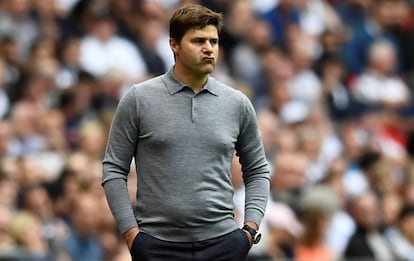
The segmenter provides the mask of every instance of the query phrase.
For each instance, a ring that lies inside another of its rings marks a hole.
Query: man
[[[350,207],[351,214],[356,224],[356,229],[349,240],[343,256],[346,260],[350,259],[365,260],[396,260],[381,228],[381,216],[379,212],[379,201],[376,195],[373,191],[366,191],[351,200]]]
[[[222,25],[222,15],[198,5],[187,5],[176,11],[170,21],[170,45],[175,57],[175,64],[171,70],[162,76],[134,85],[121,100],[115,113],[103,162],[103,185],[109,205],[134,260],[164,261],[169,260],[192,260],[239,261],[245,259],[252,243],[259,240],[257,231],[265,210],[270,187],[269,173],[253,107],[246,96],[209,76],[217,63],[218,51],[218,35]],[[230,170],[234,149],[240,159],[246,192],[244,229],[239,229],[234,218],[233,191]],[[134,212],[131,206],[126,183],[131,161],[134,156],[137,174],[137,200]]]
[[[398,260],[414,260],[414,206],[409,204],[404,204],[399,211],[395,223],[387,228],[385,231],[385,235],[394,253],[398,258]]]

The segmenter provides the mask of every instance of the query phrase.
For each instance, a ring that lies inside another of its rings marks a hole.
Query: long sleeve
[[[136,150],[138,138],[138,131],[137,108],[134,93],[134,88],[133,87],[121,100],[115,113],[112,123],[109,135],[108,142],[103,162],[103,171],[102,184],[105,191],[106,197],[112,213],[117,223],[119,230],[122,233],[133,227],[137,227],[137,224],[127,188],[127,179],[130,169],[131,161],[134,156]]]
[[[242,110],[244,111],[242,122],[241,131],[236,144],[236,149],[242,168],[244,184],[245,184],[245,221],[251,221],[259,225],[264,215],[268,199],[270,188],[270,172],[268,163],[266,159],[260,134],[257,123],[256,115],[253,107],[247,97],[244,100],[244,106]]]

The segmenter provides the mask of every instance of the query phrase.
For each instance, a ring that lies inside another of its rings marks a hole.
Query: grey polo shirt
[[[270,187],[269,168],[265,157],[253,107],[247,97],[240,92],[217,81],[211,76],[201,91],[196,94],[188,87],[179,82],[171,69],[168,73],[133,86],[120,101],[113,119],[103,163],[103,184],[107,198],[121,233],[137,225],[142,231],[163,240],[181,242],[190,242],[209,239],[232,231],[238,227],[234,219],[233,190],[230,169],[233,154],[236,149],[240,159],[246,191],[245,220],[260,224],[264,214]],[[135,158],[135,164],[138,175],[137,186],[137,202],[133,212],[131,208],[126,188],[126,182],[132,158]]]

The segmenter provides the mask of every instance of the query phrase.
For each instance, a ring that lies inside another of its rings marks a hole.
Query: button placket
[[[191,116],[192,122],[196,121],[195,120],[196,112],[197,111],[196,104],[196,97],[194,96],[192,97],[192,101]]]

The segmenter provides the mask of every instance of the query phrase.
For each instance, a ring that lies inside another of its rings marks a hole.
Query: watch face
[[[260,241],[261,237],[261,233],[257,233],[253,241],[254,244],[256,244]]]

